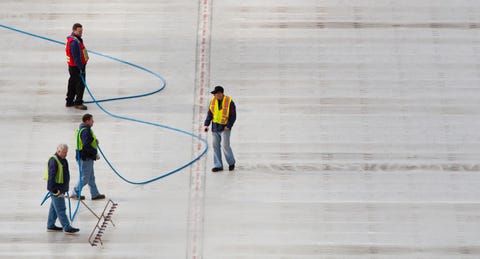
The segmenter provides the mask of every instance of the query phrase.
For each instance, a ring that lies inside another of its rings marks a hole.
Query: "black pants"
[[[83,104],[83,98],[85,87],[83,83],[82,79],[80,76],[80,71],[78,67],[74,66],[69,66],[69,71],[70,77],[68,81],[67,95],[66,100],[66,104],[69,105],[78,105]],[[85,67],[83,70],[83,76],[85,79]]]

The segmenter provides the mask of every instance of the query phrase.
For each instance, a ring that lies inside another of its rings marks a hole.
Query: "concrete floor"
[[[471,0],[445,1],[335,1],[331,0],[199,1],[95,1],[69,2],[40,0],[0,1],[0,24],[64,42],[74,22],[83,23],[86,48],[148,68],[166,79],[167,87],[160,93],[145,98],[103,103],[104,108],[115,114],[166,125],[198,134],[211,142],[210,136],[200,131],[213,85],[223,85],[238,106],[238,119],[232,133],[232,146],[237,159],[237,169],[233,172],[211,173],[212,150],[190,167],[148,185],[131,185],[117,177],[103,159],[96,163],[97,183],[101,192],[120,204],[113,217],[117,227],[108,226],[102,247],[91,247],[87,240],[96,222],[95,217],[82,205],[73,225],[82,229],[77,236],[46,232],[47,205],[39,206],[47,187],[42,178],[46,162],[59,143],[66,142],[72,149],[68,156],[74,185],[78,176],[73,149],[75,144],[73,134],[84,112],[63,106],[68,77],[63,46],[0,27],[0,87],[1,145],[0,258],[221,258],[480,258],[480,165],[478,161],[480,146],[480,55],[480,2]],[[93,104],[88,106],[95,119],[94,130],[107,157],[125,177],[134,181],[148,180],[177,168],[199,154],[204,146],[196,139],[170,130],[117,119],[106,114]],[[144,71],[92,54],[87,70],[87,82],[96,98],[108,98],[149,92],[162,87],[162,81]],[[87,204],[97,211],[104,209],[105,201],[91,201],[86,187]]]

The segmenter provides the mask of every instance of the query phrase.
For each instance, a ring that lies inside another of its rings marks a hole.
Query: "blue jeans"
[[[71,228],[69,220],[66,214],[66,208],[65,201],[64,197],[56,197],[52,195],[51,198],[51,203],[49,211],[47,224],[47,228],[53,228],[55,225],[57,218],[58,218],[62,226],[64,231],[67,230]]]
[[[72,194],[78,196],[79,190],[83,188],[84,186],[88,184],[90,189],[91,197],[92,198],[93,198],[99,195],[99,192],[96,185],[95,181],[94,168],[93,169],[94,164],[94,160],[90,159],[86,159],[88,160],[80,160],[80,167],[82,171],[81,174],[82,172],[81,182],[82,186],[80,188],[80,181],[74,188]]]
[[[214,167],[219,168],[223,168],[221,149],[222,149],[226,160],[229,166],[235,164],[235,160],[232,149],[231,150],[230,143],[230,137],[231,131],[229,130],[223,130],[225,131],[217,132],[213,132],[212,130],[212,137],[213,135],[212,143],[214,154]]]

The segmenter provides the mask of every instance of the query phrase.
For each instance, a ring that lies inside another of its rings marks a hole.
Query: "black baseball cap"
[[[215,94],[219,92],[224,93],[224,88],[221,86],[215,86],[214,90],[210,92],[212,93],[210,94]]]

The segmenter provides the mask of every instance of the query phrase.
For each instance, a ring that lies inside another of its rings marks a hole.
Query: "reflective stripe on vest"
[[[224,96],[223,100],[222,101],[222,109],[219,109],[218,100],[214,97],[213,97],[210,103],[210,108],[209,108],[213,115],[213,122],[218,124],[225,125],[227,124],[229,116],[230,105],[232,101],[232,99],[228,96]]]
[[[77,142],[76,150],[80,150],[79,151],[83,150],[83,142],[81,138],[81,132],[87,128],[84,127],[79,130],[77,128],[75,135],[76,133],[76,144]],[[98,147],[98,145],[96,137],[92,130],[90,128],[90,132],[93,138],[93,141],[91,142],[91,146],[95,149],[99,148]]]
[[[70,66],[76,66],[73,56],[70,50],[70,45],[72,41],[77,41],[80,47],[81,51],[81,57],[82,65],[85,65],[87,62],[89,58],[88,55],[88,53],[83,43],[74,36],[70,35],[67,37],[66,48],[66,52],[67,64]]]
[[[64,177],[63,166],[59,160],[55,155],[54,155],[49,158],[53,158],[56,160],[58,168],[57,171],[55,178],[55,182],[58,184],[63,184],[64,182]],[[44,179],[48,181],[49,174],[48,161],[47,163],[46,170],[45,174]]]

